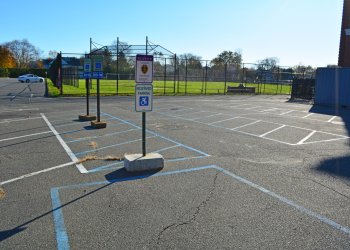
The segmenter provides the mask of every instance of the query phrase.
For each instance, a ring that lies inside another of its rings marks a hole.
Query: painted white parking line
[[[208,124],[206,125],[211,125],[222,122],[231,120],[239,118],[239,116],[235,117],[222,120],[216,121]]]
[[[242,104],[240,105],[234,106],[231,108],[239,108],[245,106],[252,106],[249,104]],[[222,104],[218,105],[221,106],[221,105]]]
[[[32,109],[21,109],[7,110],[0,111],[0,113],[14,112],[29,111],[35,111],[33,110],[38,111],[39,109],[40,108],[36,108]]]
[[[284,127],[286,127],[286,125],[283,125],[279,127],[267,132],[263,134],[259,135],[259,137],[264,137],[269,134],[274,132]]]
[[[250,110],[262,107],[263,106],[255,106],[253,107],[243,109],[245,110]]]
[[[336,116],[334,116],[327,121],[327,122],[331,122],[329,123],[333,122],[334,119],[338,117]]]
[[[283,115],[293,112],[295,110],[289,110],[280,114],[278,115]]]
[[[42,119],[42,117],[32,117],[30,118],[26,118],[10,119],[6,119],[0,122],[0,124],[3,123],[7,123],[14,122],[23,121],[35,119]]]
[[[41,115],[44,120],[47,124],[58,140],[69,156],[72,160],[72,161],[76,163],[76,166],[81,173],[88,173],[87,169],[80,163],[78,163],[79,160],[71,150],[68,145],[67,145],[59,134],[55,129],[50,122],[42,112]]]
[[[23,138],[32,136],[39,135],[43,134],[52,133],[51,129],[50,131],[47,131],[36,133],[26,135],[20,136],[9,138],[4,139],[0,139],[0,142],[12,140]]]
[[[257,120],[255,121],[250,123],[240,126],[233,128],[229,129],[232,130],[237,130],[237,129],[245,127],[251,125],[255,124],[259,122],[261,122],[261,120]]]
[[[302,143],[304,144],[311,144],[324,142],[328,142],[340,140],[348,139],[350,138],[345,138],[346,137],[342,138],[338,138],[323,140],[315,141],[307,142]]]
[[[190,120],[194,120],[193,121],[195,120],[209,118],[214,116],[223,115],[222,113],[219,113],[215,114],[207,116],[196,118]]]
[[[260,111],[261,112],[265,112],[274,111],[278,109],[279,108],[272,108],[268,109]]]
[[[297,143],[295,144],[299,145],[302,144],[307,140],[318,131],[313,130],[313,131],[308,134],[307,136],[302,139]]]
[[[314,114],[315,113],[310,113],[306,115],[301,118],[307,118]]]
[[[184,116],[191,115],[205,112],[207,111],[196,111],[194,112],[182,114],[177,115],[181,117],[182,116]]]
[[[43,173],[51,171],[57,169],[73,165],[76,163],[74,162],[69,162],[64,164],[63,164],[53,167],[38,171],[23,175],[19,177],[15,178],[5,181],[1,182],[0,185],[0,186],[6,184],[16,181],[26,178],[30,177]]]

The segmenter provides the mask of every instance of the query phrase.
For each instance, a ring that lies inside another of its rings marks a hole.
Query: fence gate
[[[315,87],[315,79],[293,79],[291,95],[291,99],[301,99],[312,100],[314,99]]]

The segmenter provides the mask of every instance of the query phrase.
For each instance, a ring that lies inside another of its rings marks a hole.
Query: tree
[[[314,77],[316,70],[316,69],[311,66],[310,65],[306,66],[302,64],[300,64],[293,67],[294,74],[298,77],[306,78],[304,77],[310,78]]]
[[[0,68],[12,68],[16,66],[15,60],[11,53],[6,47],[0,46]]]
[[[239,50],[234,52],[224,50],[226,51],[221,52],[216,58],[212,59],[211,63],[212,63],[214,67],[221,67],[225,65],[226,64],[235,64],[240,66],[242,63],[242,54]]]
[[[51,59],[55,59],[57,56],[58,53],[60,53],[54,50],[50,50],[48,54],[50,60]]]
[[[279,64],[279,59],[276,57],[268,57],[264,59],[258,61],[258,64],[260,64],[259,68],[262,68],[266,70],[272,70],[277,67],[278,62]]]
[[[190,53],[186,53],[186,54],[179,55],[178,58],[180,66],[184,66],[186,63],[187,61],[187,67],[194,69],[201,69],[202,67],[201,61],[201,57]]]
[[[34,62],[38,60],[40,56],[41,52],[40,50],[30,43],[27,39],[22,39],[24,40],[14,40],[10,42],[5,43],[3,46],[7,48],[11,53],[13,56],[15,60],[16,66],[18,68],[27,68],[29,67],[31,62]]]

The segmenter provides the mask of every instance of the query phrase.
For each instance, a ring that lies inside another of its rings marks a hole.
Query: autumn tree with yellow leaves
[[[0,46],[0,68],[12,68],[16,67],[16,63],[14,58],[10,51],[10,50],[3,46]]]

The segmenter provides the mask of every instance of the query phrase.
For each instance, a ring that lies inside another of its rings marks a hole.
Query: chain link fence
[[[286,67],[275,65],[269,65],[249,63],[235,64],[213,64],[208,60],[198,60],[182,58],[178,58],[175,54],[167,53],[169,54],[158,53],[154,49],[153,53],[154,57],[154,93],[160,95],[181,95],[204,94],[226,94],[235,92],[227,91],[237,88],[249,88],[254,90],[249,93],[262,94],[291,94],[291,88],[293,79],[298,78],[309,79],[314,78],[314,72],[295,72],[292,67]],[[49,76],[54,85],[61,90],[61,94],[84,94],[85,88],[85,81],[83,75],[84,59],[93,54],[103,55],[103,64],[104,72],[103,77],[100,81],[101,90],[101,94],[108,95],[133,95],[135,84],[135,55],[131,53],[126,53],[125,50],[118,49],[114,52],[107,48],[97,50],[90,54],[82,54],[60,53],[52,63],[49,72]],[[94,94],[94,90],[96,86],[96,80],[90,78],[90,83],[91,93]]]

